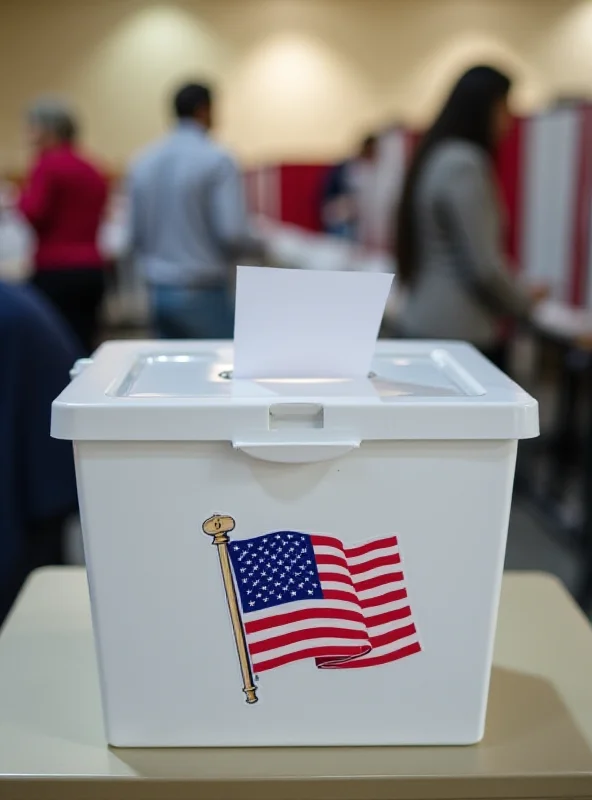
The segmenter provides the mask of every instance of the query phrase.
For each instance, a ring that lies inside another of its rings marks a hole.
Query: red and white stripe
[[[248,614],[244,626],[254,672],[261,672],[306,658],[315,658],[318,668],[329,669],[374,666],[399,659],[421,650],[406,591],[396,536],[391,536],[347,548],[336,537],[311,535],[324,599],[304,600]]]
[[[363,616],[370,647],[365,653],[353,658],[317,658],[317,666],[327,669],[367,667],[387,663],[420,652],[421,648],[417,631],[412,614],[405,585],[397,537],[391,536],[370,541],[358,546],[346,547],[336,538],[325,536],[311,536],[324,596],[336,597],[341,592],[352,593],[356,598]]]

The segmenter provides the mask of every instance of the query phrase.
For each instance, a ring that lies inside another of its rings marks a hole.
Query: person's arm
[[[36,231],[41,230],[48,219],[51,212],[52,200],[52,173],[47,164],[40,162],[33,169],[21,195],[18,206],[20,211]]]
[[[141,247],[141,211],[138,191],[133,169],[127,177],[125,192],[127,201],[128,225],[128,250],[133,253],[138,251]]]
[[[244,193],[242,177],[236,164],[230,157],[226,156],[218,164],[213,177],[211,196],[212,211],[211,220],[215,235],[222,248],[231,255],[259,253],[262,248],[260,242],[253,234],[250,229]]]
[[[446,185],[438,204],[443,222],[456,247],[459,259],[459,268],[465,281],[484,302],[497,312],[523,318],[529,315],[532,305],[531,299],[512,276],[508,270],[500,238],[499,212],[489,165],[485,158],[476,153],[458,159],[451,167]]]

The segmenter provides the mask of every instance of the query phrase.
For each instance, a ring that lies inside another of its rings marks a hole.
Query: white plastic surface
[[[311,428],[305,442],[310,445],[336,442],[419,439],[521,439],[538,435],[538,404],[469,345],[441,342],[379,341],[369,378],[358,380],[328,378],[236,380],[232,376],[232,347],[227,343],[203,342],[133,342],[110,343],[101,347],[92,361],[54,403],[51,433],[58,438],[75,440],[162,441],[243,441],[269,445],[297,443],[292,432]],[[287,420],[275,428],[269,415],[272,405],[316,404],[322,411],[322,420]]]
[[[108,739],[115,746],[397,745],[474,743],[482,737],[517,443],[496,441],[432,442],[369,442],[339,458],[310,464],[267,463],[238,452],[226,443],[81,442],[75,446],[86,556]],[[379,667],[349,670],[317,670],[310,658],[259,674],[257,704],[246,705],[216,549],[200,529],[203,521],[215,511],[231,514],[236,521],[233,541],[279,530],[328,533],[349,545],[394,532],[399,538],[409,597],[423,652]]]
[[[340,457],[360,446],[360,442],[353,441],[345,442],[329,442],[318,444],[305,441],[295,442],[289,444],[249,442],[237,441],[233,443],[234,448],[260,460],[282,463],[311,463]]]

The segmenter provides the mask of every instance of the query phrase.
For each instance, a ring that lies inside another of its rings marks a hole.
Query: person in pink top
[[[78,125],[73,115],[65,105],[55,101],[41,101],[30,109],[27,118],[35,159],[20,198],[19,208],[34,229],[37,238],[33,283],[51,300],[77,335],[86,351],[90,353],[96,342],[98,313],[104,292],[105,261],[98,248],[98,233],[108,199],[108,181],[101,171],[78,151],[76,144]]]

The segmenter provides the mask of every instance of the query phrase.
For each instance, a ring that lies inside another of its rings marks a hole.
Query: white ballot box
[[[133,342],[104,344],[53,405],[52,434],[73,441],[107,737],[114,746],[237,746],[470,744],[482,738],[518,440],[538,435],[538,404],[469,345],[441,342],[379,341],[368,378],[234,379],[232,345],[213,342]]]

